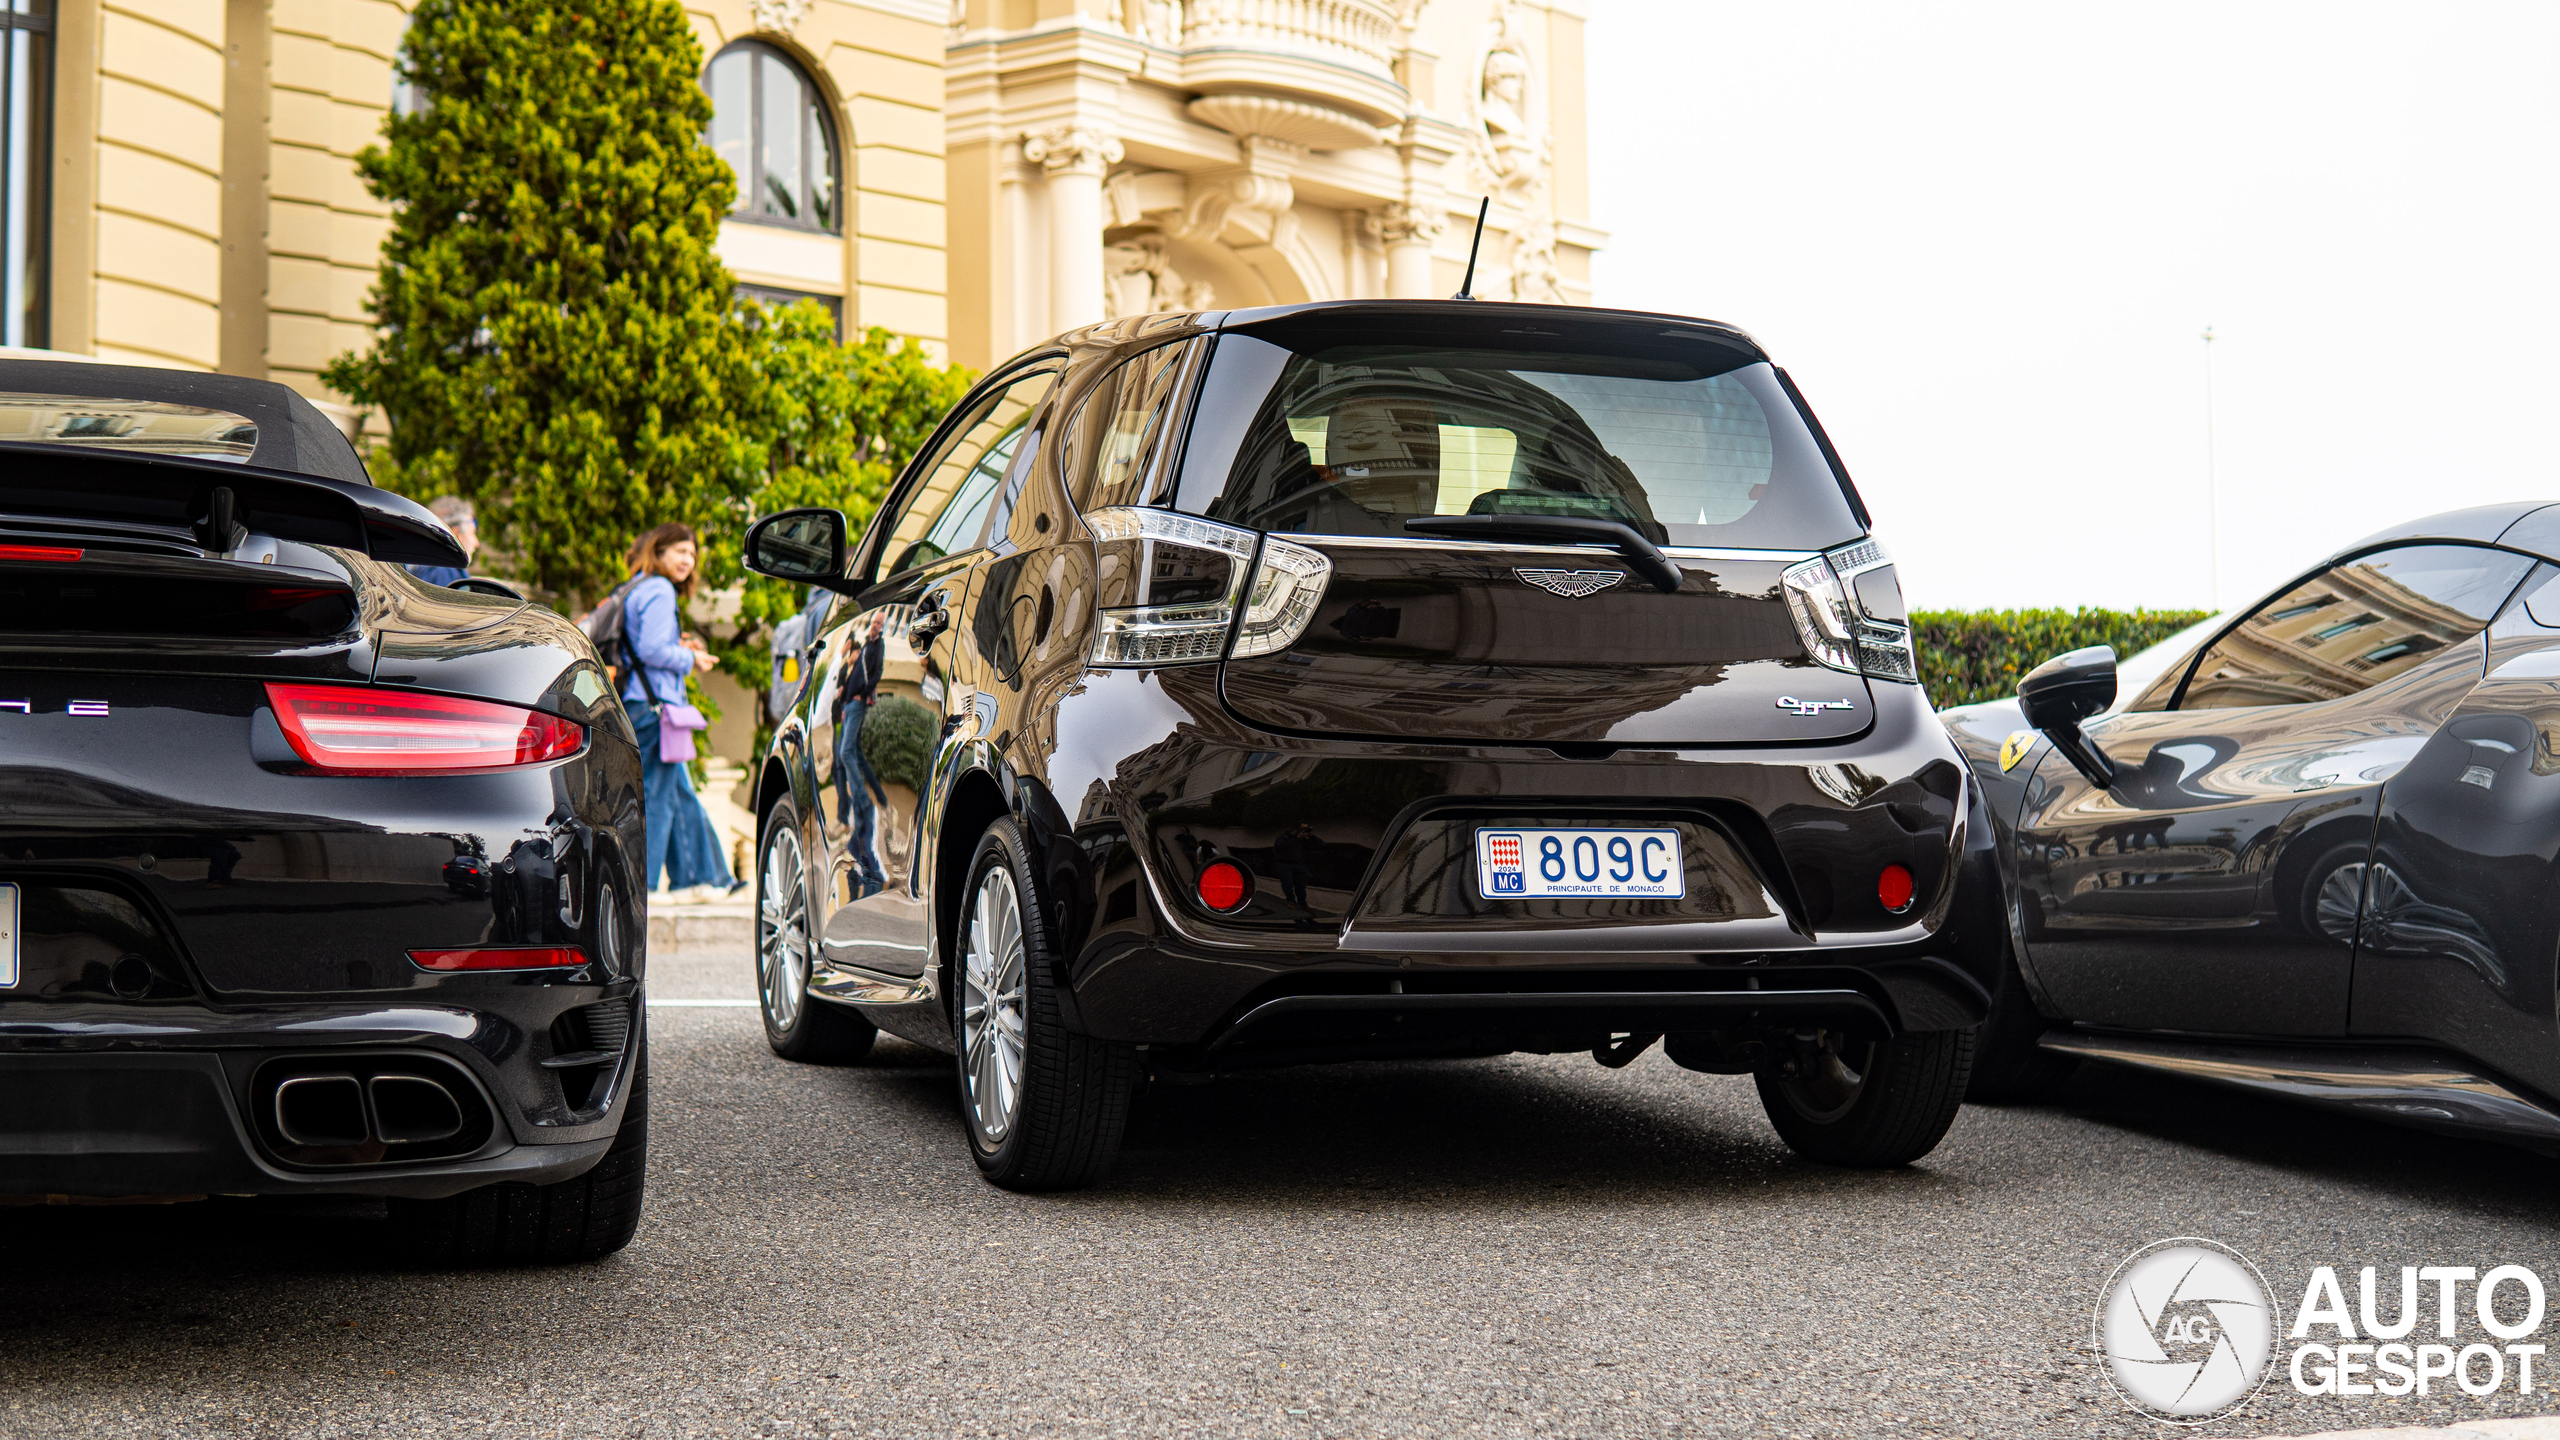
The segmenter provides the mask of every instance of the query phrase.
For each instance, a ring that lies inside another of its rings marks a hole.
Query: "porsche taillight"
[[[265,688],[282,732],[299,759],[315,769],[339,774],[400,775],[493,770],[560,759],[575,754],[585,743],[585,727],[560,717],[513,705],[373,687],[269,683]]]

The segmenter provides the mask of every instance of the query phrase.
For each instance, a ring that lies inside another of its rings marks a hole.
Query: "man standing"
[[[455,495],[445,495],[431,502],[429,508],[454,536],[468,561],[477,553],[476,520],[470,503]],[[405,568],[429,585],[448,586],[465,577],[466,570],[455,567],[411,564]]]
[[[1285,830],[1275,839],[1272,852],[1285,900],[1302,908],[1309,908],[1308,889],[1316,847],[1321,845],[1308,822],[1302,821],[1293,829]]]
[[[849,809],[854,833],[853,852],[862,898],[887,888],[887,876],[875,852],[875,806],[886,806],[889,797],[860,748],[861,729],[875,701],[885,662],[885,615],[874,614],[856,652],[847,663],[833,701],[835,732],[835,779],[838,789],[838,821],[846,824]]]

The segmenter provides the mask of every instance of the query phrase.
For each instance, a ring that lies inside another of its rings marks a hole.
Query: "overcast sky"
[[[1742,325],[1796,377],[1835,438],[1918,607],[2204,605],[2214,588],[2207,539],[2206,325],[2212,343],[2222,604],[2235,605],[2336,547],[2393,521],[2466,505],[2560,494],[2560,3],[2163,3],[2087,5],[1788,0],[1593,0],[1589,55],[1595,220],[1614,234],[1597,267],[1598,302],[1703,315]]]

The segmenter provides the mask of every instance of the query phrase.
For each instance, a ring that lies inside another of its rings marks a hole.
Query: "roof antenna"
[[[1490,200],[1489,194],[1481,201],[1470,250],[1470,254],[1464,278],[1460,289],[1452,298],[1456,300],[1474,300],[1472,285]]]

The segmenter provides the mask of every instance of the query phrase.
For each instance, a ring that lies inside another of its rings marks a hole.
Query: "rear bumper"
[[[11,1006],[0,1010],[0,1196],[351,1194],[431,1198],[506,1180],[548,1184],[577,1177],[600,1160],[620,1129],[644,1036],[635,1024],[615,1059],[586,1068],[581,1110],[561,1112],[562,1071],[546,1066],[519,1030],[498,1016],[445,1007],[279,1007],[248,1014],[136,1008]],[[367,1095],[376,1074],[428,1075],[451,1097],[461,1125],[441,1143],[383,1144],[374,1108],[364,1107],[365,1140],[345,1150],[297,1148],[276,1121],[276,1087],[294,1075],[352,1076]],[[529,1091],[550,1091],[549,1103],[528,1108],[520,1098]]]
[[[1152,948],[1120,954],[1077,990],[1071,1023],[1101,1039],[1148,1045],[1170,1061],[1220,1064],[1418,1052],[1568,1051],[1589,1049],[1611,1035],[1831,1027],[1884,1036],[1977,1026],[1989,1015],[1989,989],[1962,960],[1903,946],[1866,955],[1829,953],[1813,964],[1705,964],[1701,956],[1660,956],[1654,965],[1631,965],[1629,954],[1404,956],[1358,967],[1328,963],[1255,976],[1212,958]]]
[[[479,1153],[431,1163],[342,1170],[291,1170],[268,1159],[245,1120],[222,1055],[202,1052],[0,1055],[0,1196],[174,1196],[288,1194],[354,1194],[434,1198],[505,1180],[547,1184],[574,1178],[599,1163],[612,1137],[562,1144],[521,1145],[502,1135]]]
[[[1620,753],[1605,759],[1295,740],[1234,726],[1190,675],[1164,671],[1155,695],[1116,695],[1108,673],[1079,698],[1132,734],[1139,705],[1184,702],[1186,722],[1090,780],[1061,768],[1055,793],[1030,785],[1017,809],[1064,904],[1057,927],[1077,1026],[1099,1038],[1210,1055],[1274,1046],[1366,1045],[1430,1032],[1452,1042],[1530,1049],[1557,1037],[1838,1023],[1898,1033],[1979,1025],[2003,964],[2005,924],[1994,837],[1979,795],[1918,691],[1894,686],[1870,734],[1830,747]],[[1678,827],[1691,873],[1684,901],[1492,900],[1479,891],[1473,835],[1480,826],[1641,824]],[[1213,859],[1240,864],[1253,882],[1244,904],[1212,913],[1194,895],[1197,874]],[[1884,909],[1877,878],[1889,865],[1907,868],[1915,895],[1905,911]]]

